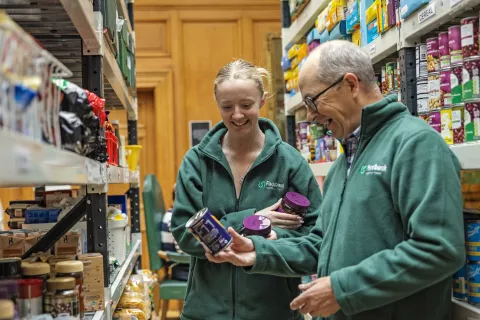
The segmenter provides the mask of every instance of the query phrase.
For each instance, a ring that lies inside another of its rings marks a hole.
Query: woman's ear
[[[260,108],[262,108],[265,104],[268,97],[268,92],[265,92],[263,95],[260,105]]]

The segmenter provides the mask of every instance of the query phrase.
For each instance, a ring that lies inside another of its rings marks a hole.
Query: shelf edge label
[[[435,2],[432,2],[426,7],[418,13],[418,20],[419,24],[423,23],[425,21],[435,15]]]
[[[450,0],[450,7],[453,7],[463,1],[464,0]]]

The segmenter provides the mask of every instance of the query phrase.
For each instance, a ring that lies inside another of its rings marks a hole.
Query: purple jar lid
[[[284,201],[286,205],[295,210],[304,211],[306,211],[310,205],[310,201],[304,196],[298,193],[294,192],[287,192],[284,198]]]
[[[244,234],[248,236],[252,236],[257,235],[255,236],[269,237],[271,230],[271,221],[267,217],[259,215],[247,216],[243,221]]]

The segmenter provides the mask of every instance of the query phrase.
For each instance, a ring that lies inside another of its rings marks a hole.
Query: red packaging
[[[104,110],[105,103],[105,99],[100,98],[95,94],[87,90],[85,90],[86,93],[88,98],[89,104],[92,106],[94,114],[99,118],[100,123],[100,127],[103,127],[104,124],[106,119],[106,114]]]

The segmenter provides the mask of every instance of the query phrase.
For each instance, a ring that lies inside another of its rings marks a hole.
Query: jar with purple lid
[[[293,214],[299,216],[303,218],[305,216],[310,205],[310,201],[304,196],[298,193],[294,192],[287,192],[283,198],[280,206],[278,210],[279,212]]]
[[[243,221],[243,227],[242,231],[243,235],[248,236],[260,236],[266,238],[270,235],[271,231],[271,221],[267,217],[260,215],[247,216]]]

